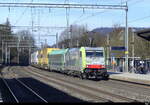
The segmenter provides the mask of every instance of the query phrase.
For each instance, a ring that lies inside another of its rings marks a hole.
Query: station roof
[[[62,49],[60,50],[54,50],[50,53],[48,54],[50,55],[63,54],[65,54],[66,53],[68,49]]]
[[[149,29],[139,30],[141,31],[136,31],[136,33],[138,36],[143,38],[149,41],[150,41],[150,27]]]

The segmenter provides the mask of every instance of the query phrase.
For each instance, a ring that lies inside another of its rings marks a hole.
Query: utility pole
[[[19,64],[19,48],[17,49],[18,51],[18,66]]]
[[[10,65],[10,46],[8,49],[8,56],[9,54],[8,58],[8,62]]]
[[[128,72],[128,53],[129,55],[128,46],[128,8],[125,9],[126,14],[125,18],[126,17],[125,21],[126,25],[125,32],[125,49],[126,47],[125,52],[125,72]],[[126,8],[127,6],[127,1],[126,3]]]
[[[74,46],[72,39],[73,37],[72,34],[73,36],[72,32],[73,28],[71,24],[70,29],[70,37],[71,39],[70,39],[72,47],[73,47],[73,44]]]
[[[56,33],[56,47],[59,48],[58,43],[58,33]]]
[[[134,55],[135,57],[134,50],[134,39],[135,31],[136,30],[132,29],[132,54],[133,60],[132,58],[133,67],[134,69]]]
[[[89,37],[90,45],[91,48],[92,46],[92,39],[93,38]]]
[[[77,38],[77,49],[79,46],[79,40]]]
[[[19,64],[19,51],[20,51],[19,47],[20,41],[20,37],[18,37],[18,43],[17,47],[18,55],[18,66]]]
[[[68,39],[70,39],[69,43],[69,47],[73,46],[71,45],[71,41],[70,31],[69,22],[69,8],[66,8],[66,16],[67,28],[67,33]]]
[[[42,48],[42,42],[40,42],[41,46],[41,50]]]
[[[31,48],[29,48],[29,66],[31,63]]]
[[[45,39],[45,45],[44,43],[45,47],[44,45],[45,48],[47,44],[47,39]]]
[[[110,50],[109,52],[110,48],[110,37],[108,33],[107,36],[107,67],[109,64],[109,56]]]
[[[6,41],[5,52],[6,52],[5,57],[5,64],[7,64],[7,43]]]
[[[3,59],[3,39],[2,42],[2,64],[4,60]]]

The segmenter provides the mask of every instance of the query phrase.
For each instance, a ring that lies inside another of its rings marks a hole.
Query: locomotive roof
[[[54,50],[50,53],[48,54],[51,55],[60,54],[64,54],[69,50],[67,49],[61,49],[59,50]]]

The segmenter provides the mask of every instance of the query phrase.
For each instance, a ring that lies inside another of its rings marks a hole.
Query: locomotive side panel
[[[81,69],[80,56],[80,52],[79,48],[72,48],[70,49],[69,49],[68,53],[66,55],[66,69],[72,71],[80,71]]]

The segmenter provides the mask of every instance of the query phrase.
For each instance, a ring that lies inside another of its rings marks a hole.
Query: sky
[[[33,22],[33,26],[40,26],[59,27],[63,27],[58,29],[54,28],[49,29],[45,28],[37,29],[39,28],[34,28],[33,33],[34,33],[34,37],[37,43],[37,45],[39,45],[46,42],[50,45],[56,43],[56,38],[54,37],[58,32],[58,36],[64,30],[67,25],[66,9],[54,8],[35,8],[33,9],[25,7],[21,8],[21,7],[14,8],[16,7],[0,7],[1,14],[0,15],[0,24],[4,23],[6,20],[8,18],[12,26],[31,26]],[[128,23],[129,27],[150,27],[150,21],[149,23],[150,15],[150,0],[5,0],[0,0],[0,3],[32,3],[30,2],[37,3],[53,3],[58,4],[62,3],[79,4],[88,4],[109,5],[125,5],[125,2],[127,1],[128,5]],[[70,8],[68,13],[69,13],[68,19],[69,21],[69,25],[74,24],[87,26],[88,30],[93,30],[94,28],[107,27],[112,27],[116,24],[120,25],[121,26],[125,26],[125,10],[119,10],[90,9],[74,9]],[[23,30],[31,30],[31,27],[30,28],[24,27],[19,27],[14,27],[12,31],[17,32]],[[45,36],[48,35],[50,36]]]

